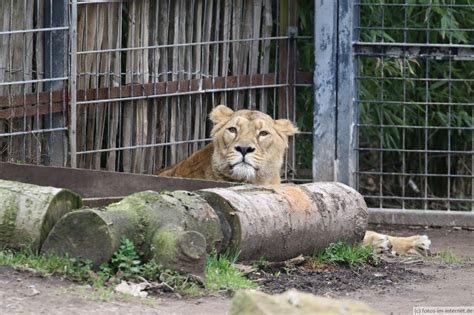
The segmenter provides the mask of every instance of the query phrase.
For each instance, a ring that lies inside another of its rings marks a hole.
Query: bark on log
[[[0,247],[5,247],[17,249],[21,249],[28,248],[37,253],[41,245],[48,234],[58,220],[65,214],[82,206],[82,201],[80,197],[69,190],[50,187],[46,187],[4,180],[0,180]]]
[[[362,240],[367,226],[368,213],[366,204],[362,196],[350,187],[339,183],[314,183],[303,185],[283,185],[267,187],[251,186],[240,186],[222,189],[207,189],[197,192],[226,220],[221,220],[224,236],[224,245],[240,252],[239,260],[250,260],[263,258],[270,261],[281,261],[295,257],[301,254],[313,254],[315,250],[324,249],[330,244],[339,240],[343,240],[349,243],[354,243]]]
[[[367,207],[361,195],[349,187],[338,183],[313,183],[305,185],[283,185],[267,187],[255,186],[241,186],[223,189],[218,188],[201,190],[196,193],[178,191],[171,193],[143,192],[131,195],[120,202],[107,206],[105,210],[93,209],[80,210],[68,214],[58,221],[43,245],[42,252],[49,253],[54,252],[89,259],[97,266],[109,260],[119,247],[122,238],[129,238],[137,247],[141,256],[146,260],[154,259],[159,265],[201,277],[204,271],[206,253],[213,248],[219,250],[230,249],[240,252],[240,260],[248,260],[264,258],[271,261],[282,261],[304,254],[312,254],[316,250],[325,248],[331,243],[341,240],[351,243],[362,241],[367,225]]]
[[[177,191],[170,193],[159,193],[151,191],[147,191],[134,194],[117,203],[107,206],[104,210],[94,209],[87,209],[73,212],[66,215],[57,223],[43,244],[42,252],[47,253],[68,254],[75,257],[80,257],[91,260],[95,267],[108,261],[119,247],[122,239],[127,238],[133,241],[142,257],[146,260],[154,259],[157,263],[169,268],[200,276],[203,272],[205,263],[206,252],[214,248],[220,249],[222,238],[219,221],[217,216],[204,199],[193,193],[182,191]]]

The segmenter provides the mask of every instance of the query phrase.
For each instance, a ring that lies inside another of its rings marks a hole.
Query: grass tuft
[[[205,288],[211,291],[219,291],[224,290],[234,292],[240,289],[247,289],[245,288],[255,289],[258,287],[256,283],[247,278],[239,271],[235,267],[236,256],[234,256],[223,254],[217,254],[213,251],[208,257],[205,275]]]
[[[344,242],[340,241],[332,244],[324,250],[316,252],[309,260],[314,264],[315,267],[321,267],[330,264],[338,264],[347,265],[351,267],[377,261],[373,253],[372,247],[362,244],[362,243],[351,246]]]
[[[439,252],[436,256],[444,263],[450,265],[461,265],[463,264],[462,260],[455,255],[455,254],[448,250],[446,250]]]
[[[88,261],[81,260],[69,257],[61,257],[54,255],[36,255],[29,251],[20,251],[16,252],[9,250],[2,250],[0,253],[0,265],[5,265],[17,268],[30,268],[43,275],[48,276],[56,274],[64,276],[71,280],[81,282],[89,280],[93,272],[92,269],[92,264]]]
[[[212,253],[208,257],[205,273],[205,288],[193,278],[179,274],[178,272],[166,269],[152,261],[145,263],[141,262],[132,241],[124,239],[120,247],[109,262],[101,265],[99,270],[93,270],[91,262],[68,257],[61,257],[53,255],[37,255],[29,251],[22,251],[0,250],[0,265],[10,266],[14,268],[23,268],[32,269],[45,276],[58,275],[77,282],[91,285],[105,299],[109,299],[113,292],[112,288],[122,280],[146,280],[152,282],[164,283],[172,291],[188,296],[201,296],[207,291],[234,291],[244,288],[257,288],[256,284],[247,278],[234,267],[235,260],[234,256]]]

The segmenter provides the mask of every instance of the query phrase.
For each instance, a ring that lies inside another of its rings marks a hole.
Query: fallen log
[[[43,244],[42,252],[66,254],[91,260],[95,266],[108,261],[119,247],[122,238],[129,238],[137,247],[141,256],[169,268],[200,276],[204,271],[206,253],[215,248],[218,252],[227,249],[239,252],[241,260],[264,259],[271,261],[282,261],[304,254],[312,254],[316,250],[326,248],[330,243],[341,240],[351,243],[362,241],[367,225],[367,207],[361,195],[347,186],[336,183],[314,183],[305,185],[282,185],[269,187],[245,186],[201,190],[194,193],[179,191],[168,193],[145,192],[134,194],[103,209],[86,209],[69,213],[59,220]]]
[[[200,276],[203,272],[205,264],[206,253],[213,248],[221,249],[222,235],[218,217],[202,197],[190,192],[178,191],[167,193],[159,193],[151,191],[145,191],[128,196],[118,203],[111,204],[104,209],[84,209],[67,214],[60,220],[52,230],[42,246],[42,253],[68,254],[72,256],[91,260],[94,266],[98,267],[102,263],[109,261],[114,253],[118,249],[123,238],[129,238],[137,248],[139,255],[148,261],[152,259],[165,267]]]
[[[37,252],[50,231],[59,219],[65,214],[82,206],[82,200],[78,195],[68,190],[51,187],[46,187],[5,180],[0,180],[0,247],[19,249],[30,249],[34,252]]]
[[[256,186],[239,186],[228,188],[205,189],[197,192],[226,220],[222,221],[224,236],[224,244],[240,253],[239,258],[243,260],[253,260],[263,258],[270,261],[283,261],[297,256],[301,254],[306,255],[325,248],[330,244],[339,240],[349,243],[360,242],[363,238],[367,225],[368,215],[366,203],[361,195],[350,187],[339,183],[322,182],[302,185],[282,185],[266,187]]]

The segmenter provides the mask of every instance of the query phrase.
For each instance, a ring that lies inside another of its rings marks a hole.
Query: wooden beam
[[[118,198],[122,198],[133,193],[147,190],[162,191],[187,190],[192,191],[200,189],[215,187],[230,187],[236,183],[220,182],[205,180],[176,178],[137,174],[111,172],[103,171],[54,167],[48,167],[32,165],[22,165],[0,162],[0,179],[15,181],[44,186],[50,186],[72,190],[85,199],[91,199],[95,202],[94,205],[102,205],[108,202],[98,202],[101,201],[114,201]]]

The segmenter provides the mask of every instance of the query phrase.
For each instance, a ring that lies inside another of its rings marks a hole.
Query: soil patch
[[[376,265],[367,264],[359,267],[331,266],[322,270],[313,270],[308,264],[296,268],[277,271],[278,270],[261,270],[251,274],[250,278],[258,283],[263,291],[269,293],[280,293],[292,288],[318,295],[332,296],[362,289],[369,289],[379,291],[386,291],[387,287],[397,286],[401,284],[405,285],[412,283],[429,280],[433,277],[418,271],[407,269],[403,264],[397,263],[388,263],[382,261]]]
[[[376,231],[399,235],[427,234],[432,241],[432,249],[433,253],[448,250],[467,261],[463,266],[447,266],[429,261],[406,264],[402,262],[385,263],[375,266],[369,265],[353,270],[344,267],[315,270],[305,265],[294,269],[264,270],[252,273],[250,277],[259,283],[260,287],[267,292],[277,293],[292,287],[304,291],[326,296],[353,298],[365,302],[385,314],[412,314],[414,306],[471,306],[474,299],[474,235],[474,231],[455,229],[417,228],[377,226],[371,228]],[[0,266],[0,313],[71,314],[126,314],[130,313],[151,314],[226,314],[230,304],[230,299],[226,294],[195,299],[180,299],[165,297],[154,297],[146,300],[134,299],[128,300],[110,299],[106,301],[93,299],[94,292],[89,288],[55,277],[40,277],[33,273]],[[83,292],[91,293],[86,296]]]

